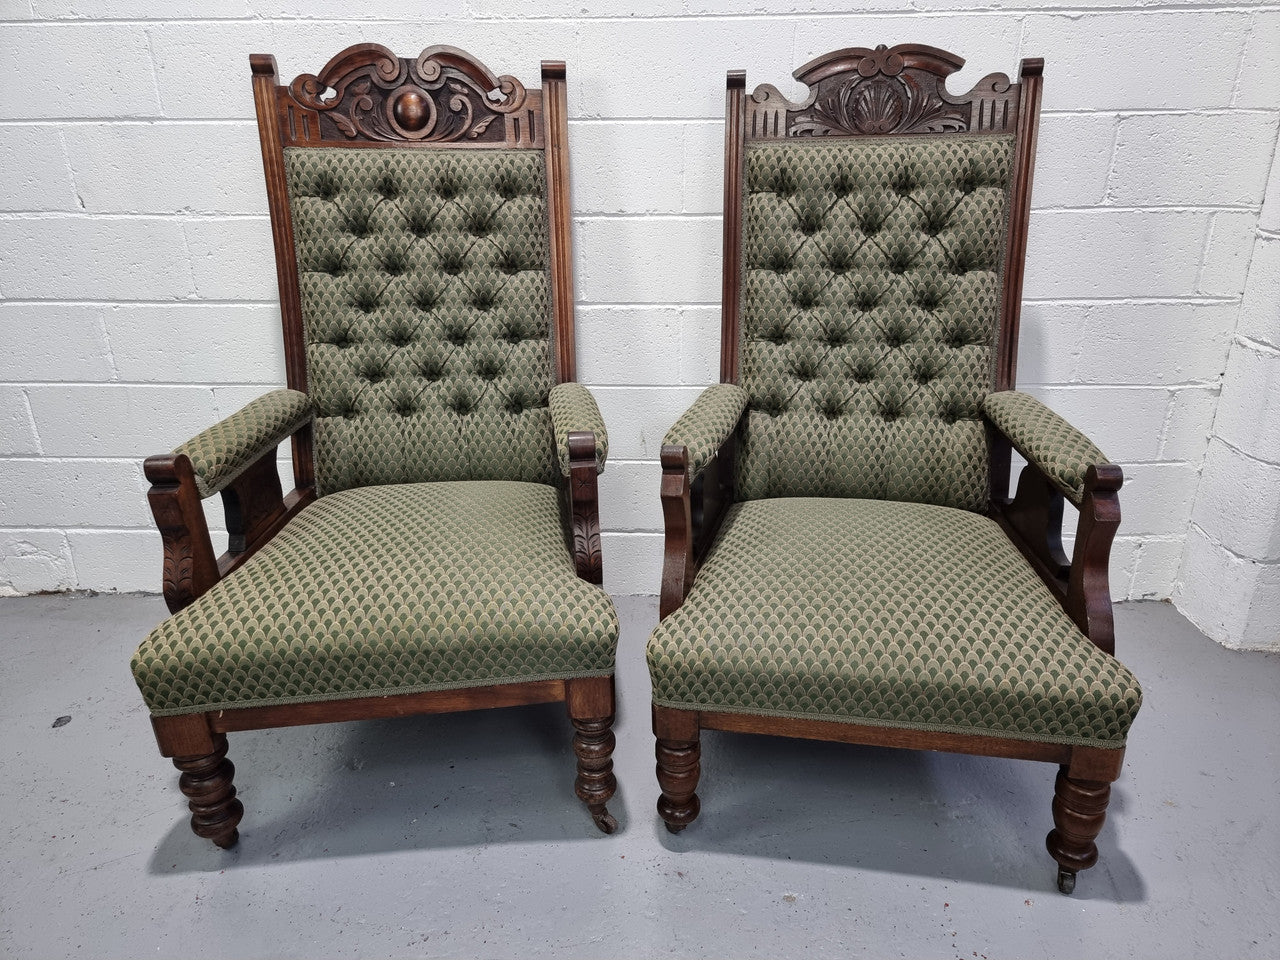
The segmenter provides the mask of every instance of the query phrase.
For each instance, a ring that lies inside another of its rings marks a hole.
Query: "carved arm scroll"
[[[276,467],[276,449],[283,440],[307,434],[311,429],[313,413],[309,399],[298,391],[282,390],[267,394],[169,453],[148,458],[143,465],[146,477],[153,484],[147,495],[164,545],[163,590],[169,610],[176,613],[195,600],[269,541],[294,515],[315,499],[314,486],[303,486],[284,497]],[[221,493],[229,536],[228,551],[216,559],[201,500]]]
[[[698,563],[709,549],[733,497],[736,429],[747,403],[747,392],[734,384],[723,383],[707,388],[667,433],[661,453],[662,476],[661,499],[664,517],[664,561],[659,615],[664,618],[682,604],[693,583]]]

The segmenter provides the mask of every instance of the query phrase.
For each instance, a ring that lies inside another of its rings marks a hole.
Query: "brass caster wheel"
[[[1059,867],[1057,879],[1057,885],[1060,892],[1066,895],[1072,894],[1074,890],[1076,882],[1076,872],[1066,870],[1065,868]]]
[[[597,810],[591,810],[593,822],[605,834],[612,834],[617,830],[618,824],[615,818],[602,806]]]

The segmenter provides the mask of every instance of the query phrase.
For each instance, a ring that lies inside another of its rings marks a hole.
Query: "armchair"
[[[659,624],[648,643],[662,820],[675,833],[699,816],[700,730],[714,729],[1046,761],[1059,765],[1048,846],[1064,893],[1097,858],[1097,838],[1141,693],[1135,678],[1115,659],[1107,558],[1119,518],[1121,471],[1081,434],[1015,385],[1019,312],[1043,61],[1025,59],[1017,83],[993,73],[959,97],[944,88],[963,60],[933,47],[841,49],[811,61],[794,73],[811,91],[804,103],[792,103],[768,83],[746,96],[744,73],[728,74],[721,381],[702,394],[666,435],[661,454],[665,549]],[[1073,558],[1065,557],[1060,536],[1064,497],[1080,510]],[[1028,460],[1012,500],[1007,489],[1013,448]]]
[[[596,480],[608,453],[605,427],[592,396],[575,381],[564,63],[543,62],[541,90],[493,73],[462,50],[440,45],[403,60],[381,46],[360,43],[338,54],[317,74],[278,85],[274,57],[251,58],[283,317],[287,383],[166,455],[147,459],[148,495],[164,544],[164,594],[172,615],[144,640],[131,662],[162,753],[178,766],[194,832],[223,848],[235,844],[243,809],[235,790],[226,734],[249,729],[564,701],[575,732],[576,792],[604,833],[617,827],[606,806],[617,785],[612,770],[616,612],[603,591]],[[216,558],[200,501],[222,496],[229,536],[228,552]],[[277,445],[290,439],[296,489],[284,496],[276,468]]]

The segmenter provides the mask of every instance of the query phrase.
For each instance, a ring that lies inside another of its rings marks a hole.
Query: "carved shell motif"
[[[875,134],[964,131],[968,124],[968,109],[945,102],[936,92],[930,92],[911,74],[903,74],[895,77],[878,76],[836,88],[819,96],[808,114],[796,118],[789,130],[790,136],[869,135]]]

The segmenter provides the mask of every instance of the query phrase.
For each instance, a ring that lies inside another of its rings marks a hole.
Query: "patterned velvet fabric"
[[[320,494],[363,485],[435,480],[503,479],[550,483],[558,477],[548,401],[551,385],[548,249],[544,156],[531,150],[436,150],[299,148],[285,149],[306,338],[310,394],[316,407],[315,443],[317,483]]]
[[[685,603],[658,626],[647,647],[654,702],[664,706],[829,720],[1080,745],[1121,746],[1142,699],[1137,682],[1123,665],[1087,641],[994,521],[967,511],[929,505],[851,499],[783,498],[735,504]]]
[[[734,431],[748,402],[747,394],[741,387],[731,384],[716,384],[706,389],[665,435],[662,443],[687,447],[690,476],[697,476]]]
[[[595,400],[586,388],[575,382],[565,382],[552,387],[549,396],[549,404],[555,435],[560,472],[566,477],[570,474],[568,433],[578,431],[592,431],[595,436],[595,452],[597,473],[603,472],[607,456],[608,445],[607,432]]]
[[[264,454],[284,441],[312,417],[312,405],[307,395],[297,391],[281,389],[273,391],[252,401],[243,408],[175,449],[174,454],[186,454],[192,462],[196,484],[201,496],[207,498],[223,490]]]
[[[920,502],[982,510],[988,493],[986,440],[980,405],[992,386],[1013,146],[1012,136],[933,136],[823,139],[747,144],[743,217],[743,334],[740,383],[751,397],[738,462],[739,499],[791,496],[855,497]]]
[[[1082,501],[1084,480],[1089,466],[1107,462],[1105,455],[1088,438],[1035,398],[1017,391],[1004,391],[988,395],[983,405],[983,411],[993,424],[1025,458],[1037,465],[1060,492],[1078,507]]]
[[[494,480],[373,486],[336,493],[312,504],[242,567],[153,631],[133,657],[133,674],[152,713],[160,716],[218,709],[404,693],[540,679],[612,674],[619,622],[607,594],[577,577],[567,546],[558,490],[546,485]]]

